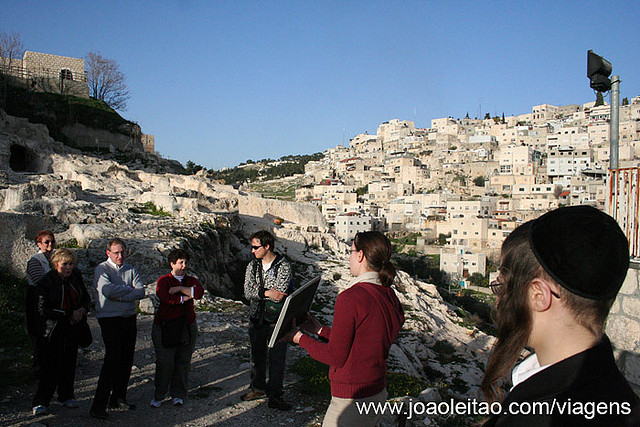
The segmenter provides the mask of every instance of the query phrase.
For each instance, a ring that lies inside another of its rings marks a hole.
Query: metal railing
[[[41,78],[60,79],[63,69],[54,69],[46,68],[28,69],[21,66],[11,66],[0,64],[0,72],[10,76],[26,79]],[[78,73],[71,71],[72,78],[68,80],[74,81],[87,82],[87,72]]]
[[[637,260],[640,256],[640,168],[636,167],[632,168],[627,168],[613,169],[609,171],[609,214],[616,219],[629,241],[629,249],[631,258]]]

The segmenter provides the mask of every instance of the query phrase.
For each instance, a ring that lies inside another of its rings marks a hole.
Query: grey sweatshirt
[[[127,316],[135,315],[136,301],[145,297],[145,291],[144,286],[137,272],[133,267],[126,263],[121,267],[119,267],[109,259],[96,267],[94,274],[94,279],[93,284],[97,291],[98,299],[96,303],[96,318]]]

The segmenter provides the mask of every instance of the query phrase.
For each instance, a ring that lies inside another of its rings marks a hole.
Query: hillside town
[[[533,106],[530,113],[509,117],[486,114],[483,119],[436,118],[428,128],[417,128],[414,121],[394,119],[380,124],[375,135],[356,134],[346,146],[340,145],[304,159],[304,184],[295,190],[296,202],[265,197],[249,186],[252,177],[228,183],[191,161],[186,167],[155,152],[155,136],[143,134],[139,124],[124,119],[87,93],[87,73],[82,59],[26,51],[23,57],[0,69],[7,101],[0,113],[0,226],[13,231],[2,237],[3,269],[16,279],[26,276],[36,231],[45,226],[55,231],[60,247],[76,254],[77,272],[88,284],[106,254],[111,260],[112,235],[127,240],[116,244],[138,268],[145,299],[132,307],[141,320],[130,394],[139,402],[150,399],[154,377],[153,316],[160,312],[159,276],[166,273],[167,255],[178,249],[191,256],[193,275],[204,283],[203,298],[196,306],[202,334],[193,357],[191,397],[194,404],[178,414],[155,398],[132,414],[124,404],[109,405],[121,423],[165,424],[170,416],[176,425],[319,425],[327,401],[317,402],[306,388],[307,381],[317,390],[316,374],[295,368],[309,359],[302,346],[292,349],[288,367],[296,376],[287,385],[290,394],[304,397],[294,405],[261,405],[242,392],[254,373],[245,330],[250,319],[246,296],[247,264],[275,245],[291,263],[290,287],[318,276],[323,283],[308,310],[328,324],[334,320],[337,297],[354,286],[358,259],[357,233],[380,229],[392,238],[413,236],[412,253],[399,255],[393,262],[413,262],[413,270],[399,266],[385,287],[394,287],[402,320],[383,360],[395,376],[391,398],[409,405],[415,396],[423,404],[474,400],[479,396],[496,340],[491,308],[499,282],[465,291],[416,272],[416,253],[435,255],[449,283],[466,289],[474,274],[497,279],[496,265],[504,239],[525,222],[562,206],[590,205],[613,215],[624,252],[605,332],[615,344],[616,364],[636,391],[640,382],[640,333],[637,201],[640,185],[640,97],[624,98],[617,115],[598,93],[596,101],[580,105],[555,106],[547,104]],[[7,390],[0,404],[0,424],[50,420],[61,425],[94,425],[92,418],[107,419],[106,412],[66,411],[90,402],[108,346],[102,337],[80,352],[78,400],[63,401],[48,414],[48,402],[30,406],[24,396],[32,390],[24,378]],[[436,414],[420,421],[421,425],[478,425],[477,413],[452,417]],[[540,247],[540,254],[576,241],[580,231]],[[619,147],[610,160],[610,124],[619,122]],[[389,413],[380,425],[411,425],[405,415]],[[595,264],[614,256],[600,244],[607,238],[595,239],[600,252],[590,260]],[[385,238],[385,265],[390,266],[392,252],[404,251],[380,233]],[[26,369],[24,352],[16,346],[12,370]],[[271,159],[239,165],[237,169],[268,169]],[[21,319],[23,295],[19,296],[19,309],[7,310],[7,319]],[[95,338],[102,324],[93,313],[88,323]],[[255,230],[273,232],[270,244],[256,238]],[[300,178],[283,174],[275,186]],[[100,302],[100,290],[90,288],[91,300]],[[294,410],[287,415],[274,415],[269,409]],[[549,291],[548,300],[570,298]],[[44,117],[40,115],[43,99],[49,99]],[[573,260],[582,268],[584,257],[577,254]],[[616,269],[601,267],[607,276]],[[615,174],[628,173],[621,181]]]
[[[296,190],[296,200],[313,202],[318,205],[328,223],[341,239],[350,240],[357,232],[374,229],[420,233],[417,248],[444,235],[447,243],[441,251],[440,268],[453,277],[464,278],[474,273],[484,274],[487,259],[495,259],[506,236],[519,224],[557,207],[571,205],[591,205],[604,210],[607,204],[606,180],[609,163],[610,104],[591,102],[581,105],[556,106],[547,104],[533,106],[531,112],[516,116],[454,119],[450,117],[433,119],[430,128],[417,128],[412,121],[395,119],[380,124],[375,135],[359,134],[351,139],[348,147],[340,145],[326,151],[324,159],[306,164],[305,172],[315,183]],[[640,155],[640,96],[624,101],[620,108],[619,153],[620,167],[636,166]]]

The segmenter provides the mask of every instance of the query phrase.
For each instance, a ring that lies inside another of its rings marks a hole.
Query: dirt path
[[[109,420],[103,421],[90,418],[89,412],[104,354],[104,349],[96,318],[90,318],[95,343],[79,354],[76,378],[76,398],[80,404],[80,408],[68,409],[55,402],[49,406],[49,415],[34,417],[31,412],[31,401],[36,387],[35,383],[0,390],[0,425],[93,426],[97,425],[186,426],[265,426],[282,425],[303,426],[320,424],[329,399],[320,399],[308,396],[301,392],[300,378],[288,371],[285,377],[285,399],[295,406],[292,410],[284,412],[268,408],[266,400],[247,402],[241,402],[240,397],[249,384],[249,346],[247,328],[247,310],[243,305],[227,301],[215,303],[223,312],[198,312],[199,337],[193,357],[190,376],[190,397],[183,407],[174,407],[166,400],[161,408],[152,408],[148,405],[152,397],[155,360],[151,337],[152,315],[140,315],[138,319],[138,335],[135,358],[127,399],[138,405],[135,411],[110,411]],[[304,354],[299,348],[290,345],[287,357],[288,365]]]

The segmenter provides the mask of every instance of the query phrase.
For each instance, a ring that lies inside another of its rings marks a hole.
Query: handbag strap
[[[264,312],[265,308],[264,293],[264,283],[263,272],[261,271],[260,260],[256,259],[255,258],[253,271],[254,277],[258,275],[260,286],[259,296],[261,293],[263,296],[259,303],[258,313],[259,317],[259,323],[261,326],[264,322]]]

